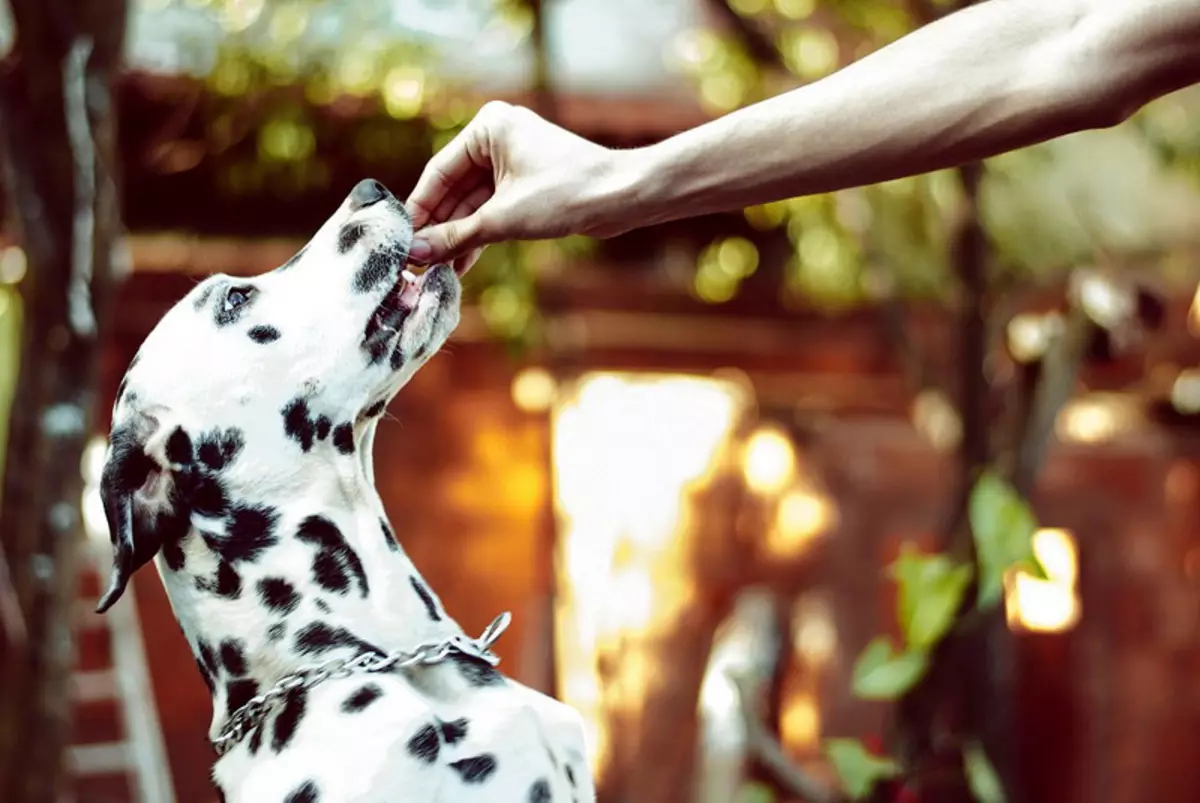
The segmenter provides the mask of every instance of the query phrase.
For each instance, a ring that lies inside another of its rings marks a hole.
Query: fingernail
[[[427,241],[420,239],[414,239],[411,244],[409,252],[409,259],[422,262],[427,262],[432,254],[432,247]]]

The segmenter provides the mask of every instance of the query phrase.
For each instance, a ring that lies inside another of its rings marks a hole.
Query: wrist
[[[661,178],[662,152],[654,146],[631,149],[607,149],[587,181],[583,201],[583,233],[599,237],[613,237],[631,230],[665,221]]]

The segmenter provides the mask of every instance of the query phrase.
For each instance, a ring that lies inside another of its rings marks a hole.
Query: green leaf
[[[1024,499],[1006,482],[992,473],[985,473],[979,480],[972,492],[969,507],[969,517],[975,543],[980,572],[977,603],[980,608],[989,608],[997,604],[1002,597],[1004,576],[1010,569],[1019,566],[1039,575],[1045,574],[1032,553],[1032,538],[1037,526],[1036,519]]]
[[[776,803],[777,798],[773,789],[769,786],[760,782],[750,782],[741,786],[737,795],[737,803]]]
[[[978,803],[1005,803],[1005,796],[1002,785],[996,772],[987,757],[982,747],[976,741],[968,744],[964,750],[964,770],[970,788],[975,798]]]
[[[856,662],[853,672],[852,687],[855,694],[864,700],[895,700],[911,688],[923,676],[928,666],[928,655],[918,649],[896,654],[887,636],[879,636],[866,646]]]
[[[890,758],[873,755],[856,739],[830,739],[826,741],[825,752],[842,782],[843,789],[851,798],[858,799],[866,797],[878,781],[896,776],[901,772],[897,762]]]
[[[943,637],[953,623],[964,594],[972,579],[973,571],[969,564],[957,564],[945,554],[921,555],[910,544],[904,544],[899,556],[889,569],[898,586],[898,618],[909,648],[920,651],[928,651]]]

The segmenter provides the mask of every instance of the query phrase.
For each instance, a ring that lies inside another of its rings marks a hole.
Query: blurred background
[[[965,769],[975,800],[995,801],[997,773],[1012,801],[1200,801],[1200,156],[1200,92],[1164,97],[1125,123],[947,172],[648,228],[605,242],[580,239],[492,246],[469,276],[463,323],[447,348],[397,398],[376,439],[377,482],[403,545],[462,626],[477,633],[502,609],[516,619],[497,647],[509,675],[575,705],[584,718],[602,803],[838,800],[862,777],[878,777],[872,800],[971,800],[970,794],[889,769],[883,755],[942,755],[959,732],[979,739],[991,761]],[[110,559],[96,485],[112,401],[126,365],[159,316],[209,272],[253,275],[285,262],[364,176],[406,195],[427,159],[493,97],[523,104],[590,139],[622,149],[651,143],[758,99],[816,80],[950,9],[933,0],[130,0],[11,0],[0,15],[0,135],[5,193],[0,248],[0,455],[7,451],[0,535],[0,800],[215,803],[206,733],[211,702],[153,571],[142,572],[108,618],[91,613]],[[855,663],[872,639],[906,629],[891,566],[910,544],[925,555],[970,553],[970,487],[988,467],[1031,503],[1015,514],[1044,572],[1007,571],[997,608],[960,619],[954,649],[935,653],[918,692],[862,694]]]

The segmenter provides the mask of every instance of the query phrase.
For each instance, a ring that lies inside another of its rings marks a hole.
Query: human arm
[[[522,109],[492,104],[430,163],[409,200],[417,225],[434,224],[418,234],[434,259],[458,256],[491,242],[579,233],[608,237],[644,225],[922,173],[1001,153],[1076,131],[1114,125],[1152,99],[1200,80],[1200,0],[989,0],[934,22],[817,82],[739,110],[648,147],[623,151],[599,148]]]

